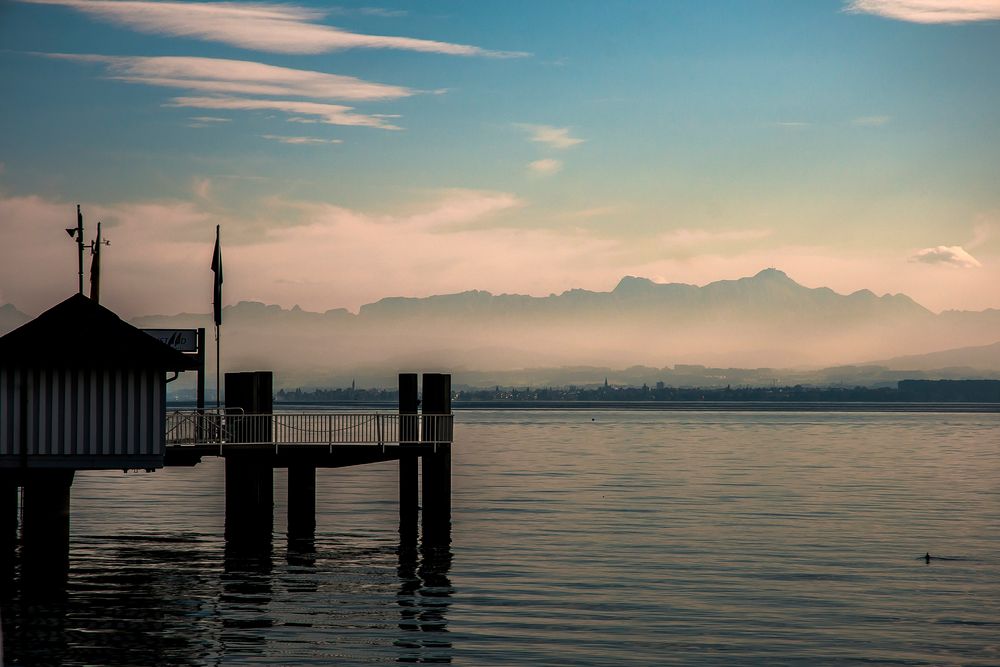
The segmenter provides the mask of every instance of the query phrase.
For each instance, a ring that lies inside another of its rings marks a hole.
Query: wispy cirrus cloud
[[[887,18],[925,24],[948,23],[959,23],[994,20],[1000,20],[1000,0],[851,0],[846,7],[847,12],[871,14]]]
[[[930,264],[942,264],[965,268],[978,268],[983,265],[961,246],[942,246],[921,249],[912,255],[909,261]]]
[[[265,139],[282,143],[296,145],[338,144],[343,142],[339,139],[327,139],[315,137],[303,136],[292,136],[265,134],[260,136]]]
[[[518,127],[529,133],[531,141],[545,144],[552,148],[561,149],[566,149],[584,142],[585,140],[572,136],[569,128],[551,126],[547,125],[529,124],[517,124]]]
[[[505,211],[521,207],[526,203],[513,193],[459,188],[447,188],[438,190],[435,194],[436,200],[426,211],[384,219],[394,224],[427,231],[446,231],[450,228],[483,219]]]
[[[354,77],[274,66],[251,61],[198,57],[175,57],[171,56],[151,57],[49,53],[46,57],[83,62],[104,64],[111,79],[134,83],[212,93],[304,97],[316,99],[375,100],[397,99],[414,95],[417,91],[402,86],[388,85],[366,81]]]
[[[539,175],[551,175],[557,173],[563,169],[563,162],[559,160],[546,158],[533,161],[528,164],[528,170],[532,173]]]
[[[290,100],[252,99],[226,96],[206,97],[183,96],[174,98],[165,106],[219,110],[275,111],[299,117],[313,117],[319,122],[336,125],[370,127],[387,130],[398,130],[403,129],[379,117],[356,113],[352,107],[334,104]]]
[[[260,2],[164,2],[145,0],[19,0],[23,2],[66,6],[94,17],[144,33],[199,39],[218,42],[238,47],[276,53],[313,54],[356,48],[392,49],[465,56],[509,57],[528,55],[520,52],[493,51],[470,45],[397,36],[359,34],[317,22],[327,15],[327,11],[284,4]]]

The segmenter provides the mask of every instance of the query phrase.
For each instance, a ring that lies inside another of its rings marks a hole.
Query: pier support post
[[[418,377],[416,373],[400,373],[398,377],[398,394],[400,427],[399,440],[401,444],[408,443],[416,443],[419,439],[419,427],[418,408],[419,404],[418,391]]]
[[[273,527],[273,469],[269,461],[257,461],[249,456],[235,456],[226,456],[226,523],[225,534],[227,540],[244,541],[270,540]]]
[[[417,533],[419,506],[419,478],[418,457],[414,455],[404,455],[399,458],[399,532],[402,538],[406,540],[415,539]]]
[[[422,534],[425,543],[444,543],[450,541],[451,515],[451,447],[447,444],[437,445],[437,452],[424,454],[422,463],[423,479]]]
[[[241,542],[271,542],[273,528],[273,465],[263,454],[260,458],[253,453],[233,453],[226,456],[226,539]],[[226,373],[225,380],[227,422],[230,443],[263,443],[272,441],[272,373],[267,371]],[[243,415],[261,415],[253,417]]]
[[[416,541],[419,511],[419,465],[417,455],[402,453],[399,460],[399,531],[403,542]],[[400,373],[398,377],[398,387],[400,430],[399,437],[401,449],[417,444],[420,436],[418,410],[419,403],[418,392],[418,377],[416,373]]]
[[[22,519],[22,562],[25,575],[36,574],[47,579],[54,585],[65,580],[69,566],[69,554],[71,487],[75,470],[33,470],[24,480]]]
[[[300,538],[309,539],[314,537],[316,522],[315,518],[316,504],[316,466],[304,464],[290,464],[288,468],[288,514],[287,519],[288,537],[293,539]]]
[[[422,440],[426,443],[435,443],[433,451],[425,451],[422,456],[422,469],[423,479],[422,532],[424,544],[442,544],[450,541],[451,516],[451,454],[450,433],[445,437],[444,424],[432,416],[451,414],[451,378],[450,374],[425,373],[423,377],[422,428]]]
[[[13,559],[17,541],[18,521],[18,497],[19,489],[14,480],[0,477],[0,563],[4,566]]]

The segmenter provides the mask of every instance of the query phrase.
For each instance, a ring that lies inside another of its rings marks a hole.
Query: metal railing
[[[166,445],[216,444],[331,445],[441,444],[453,442],[453,415],[412,415],[393,413],[366,412],[360,413],[318,412],[259,414],[244,414],[240,412],[225,412],[184,410],[167,413],[166,425]]]

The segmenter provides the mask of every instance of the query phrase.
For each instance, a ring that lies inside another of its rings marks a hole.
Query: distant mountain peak
[[[628,275],[623,277],[613,291],[616,293],[642,291],[658,284],[647,278]]]
[[[762,270],[753,276],[753,279],[798,284],[784,272],[778,269],[771,267]]]

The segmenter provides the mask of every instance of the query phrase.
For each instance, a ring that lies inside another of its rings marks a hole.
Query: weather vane
[[[81,296],[84,290],[83,267],[84,247],[89,248],[93,257],[91,269],[91,291],[90,298],[99,302],[100,290],[100,252],[102,246],[110,246],[110,241],[102,238],[101,222],[98,222],[97,237],[89,243],[84,242],[84,232],[83,217],[80,204],[77,204],[77,227],[66,228],[67,234],[76,241],[78,248],[78,289]]]

